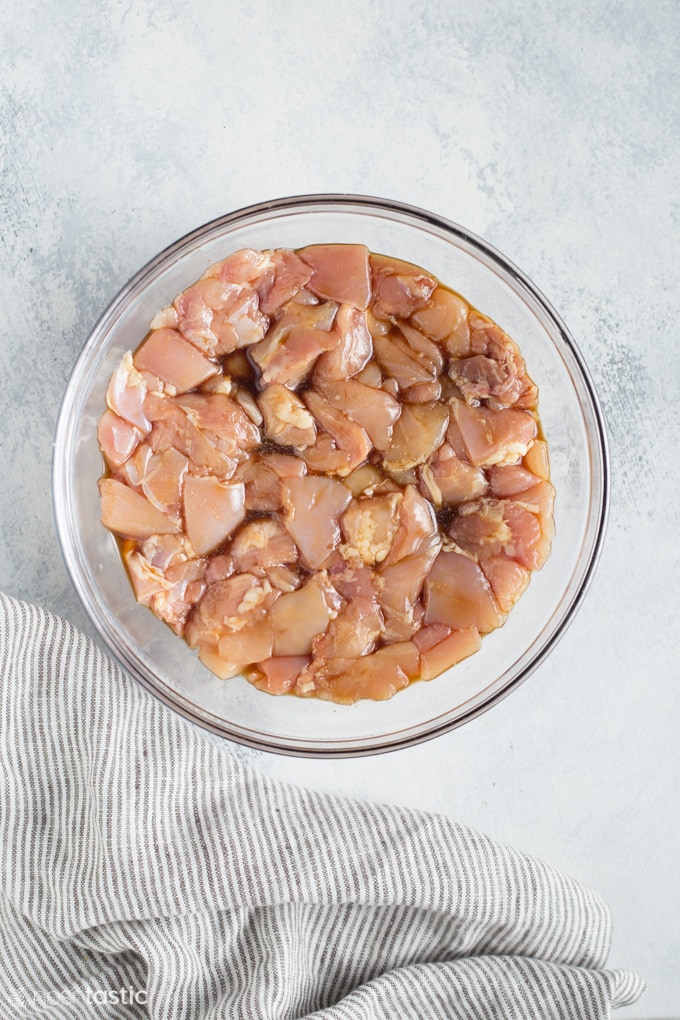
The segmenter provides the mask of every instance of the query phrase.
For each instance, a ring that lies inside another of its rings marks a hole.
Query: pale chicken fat
[[[538,394],[517,345],[499,326],[422,268],[354,244],[317,244],[295,251],[242,249],[212,266],[152,319],[148,335],[122,359],[111,377],[97,434],[107,469],[100,481],[102,524],[117,536],[136,598],[195,648],[202,663],[223,681],[243,674],[256,688],[273,695],[291,694],[349,704],[364,698],[384,701],[417,679],[430,681],[480,649],[483,635],[500,626],[551,551],[555,492],[537,411]]]

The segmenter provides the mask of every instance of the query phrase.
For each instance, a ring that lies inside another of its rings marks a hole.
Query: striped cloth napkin
[[[605,969],[610,935],[609,913],[597,895],[545,865],[441,816],[307,792],[262,777],[155,700],[65,621],[33,606],[0,595],[0,878],[0,1015],[4,1018],[237,1018],[241,1020],[427,1020],[431,1018],[598,1020],[640,996],[643,982],[630,973]]]

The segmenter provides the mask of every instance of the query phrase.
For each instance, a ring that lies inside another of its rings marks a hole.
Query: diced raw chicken
[[[433,382],[423,383],[408,387],[403,391],[403,399],[409,403],[427,403],[440,400],[442,393],[441,381],[437,380]]]
[[[154,594],[151,599],[151,608],[158,617],[163,620],[179,635],[183,634],[187,620],[194,606],[204,594],[206,586],[204,579],[206,565],[204,559],[194,559],[170,567],[166,572],[166,577],[172,582],[171,587]]]
[[[550,477],[550,471],[548,451],[548,446],[545,440],[536,439],[529,448],[523,459],[524,466],[535,475],[542,480],[547,481]]]
[[[390,551],[385,561],[387,566],[404,558],[418,554],[430,548],[433,539],[437,538],[438,532],[436,517],[431,504],[423,498],[414,485],[408,485],[405,489],[399,507],[399,525]]]
[[[469,307],[463,299],[445,288],[438,286],[433,292],[427,305],[413,314],[412,322],[435,341],[442,342],[448,353],[455,357],[465,356],[470,353],[470,342],[468,322]]]
[[[171,534],[180,532],[179,525],[154,506],[142,495],[121,482],[111,478],[102,478],[99,482],[102,509],[101,522],[105,527],[119,535],[129,538],[142,539],[155,534]]]
[[[421,469],[421,480],[427,487],[436,506],[445,503],[456,505],[482,496],[487,491],[487,481],[483,471],[458,458],[449,444],[444,442],[439,448],[429,464],[431,478],[426,473],[427,465]],[[432,480],[435,488],[431,487]]]
[[[316,387],[332,406],[343,412],[353,421],[362,427],[377,450],[385,451],[388,447],[392,437],[394,425],[402,411],[398,401],[382,390],[364,384],[356,379],[334,380],[325,380],[317,379]]]
[[[364,311],[368,306],[371,298],[371,285],[368,250],[364,245],[346,244],[320,244],[306,247],[299,252],[300,258],[314,270],[307,288],[321,298],[351,305]]]
[[[135,354],[133,360],[137,370],[146,370],[161,379],[164,383],[172,385],[177,393],[182,393],[195,387],[219,371],[218,366],[206,358],[176,330],[168,329],[160,329],[152,332]]]
[[[494,595],[500,609],[504,613],[508,613],[529,584],[531,574],[529,570],[513,559],[502,554],[495,556],[486,556],[480,561],[480,565],[491,586]]]
[[[380,317],[387,318],[393,316],[408,318],[416,311],[425,307],[436,285],[436,280],[418,267],[406,262],[382,255],[371,253],[370,260],[373,294],[371,305],[373,312]]]
[[[272,619],[269,615],[263,617],[238,630],[226,634],[220,637],[218,644],[220,658],[227,662],[243,667],[270,657],[272,653],[273,639]]]
[[[282,500],[285,508],[284,523],[300,551],[303,563],[309,570],[317,570],[325,566],[335,548],[339,545],[341,538],[340,517],[352,498],[351,493],[342,483],[334,479],[310,475],[297,478],[291,478],[282,482]]]
[[[175,304],[177,315],[177,328],[181,334],[203,353],[211,358],[226,354],[247,343],[262,339],[270,321],[259,311],[257,295],[251,288],[226,283],[218,277],[209,277],[201,280],[177,297]],[[242,321],[245,317],[249,320],[247,325]]]
[[[279,510],[282,506],[281,478],[267,463],[269,458],[253,455],[238,467],[233,477],[233,481],[238,481],[243,483],[245,487],[245,505],[246,511],[271,512]]]
[[[421,652],[420,657],[420,679],[427,681],[433,679],[465,658],[477,652],[481,646],[481,640],[479,632],[475,626],[453,631],[439,643]]]
[[[279,591],[273,590],[267,579],[260,579],[248,573],[230,576],[209,586],[188,621],[185,636],[191,647],[197,647],[202,644],[217,645],[221,637],[249,626],[266,616],[280,595]]]
[[[338,410],[327,400],[313,389],[305,391],[303,395],[304,402],[316,420],[332,437],[337,448],[345,456],[341,469],[336,469],[339,474],[348,474],[366,459],[372,448],[372,444],[365,430],[359,425],[351,420],[342,412]]]
[[[144,404],[148,391],[146,382],[134,364],[131,352],[126,352],[112,376],[107,390],[106,399],[109,409],[126,421],[135,426],[145,435],[150,431],[151,425],[144,411]]]
[[[266,576],[267,568],[283,564],[293,564],[297,562],[299,554],[296,546],[288,531],[274,518],[264,518],[244,524],[235,536],[231,544],[230,553],[237,571],[252,573],[256,576]],[[256,658],[265,658],[268,656],[260,656]]]
[[[374,581],[377,597],[385,618],[385,639],[391,641],[408,639],[415,633],[416,625],[415,610],[422,593],[424,582],[440,548],[440,541],[432,541],[427,545],[423,546],[422,551],[381,568]]]
[[[443,443],[449,421],[448,409],[440,403],[433,402],[420,404],[404,404],[399,418],[394,426],[392,439],[385,455],[385,468],[389,471],[404,471],[426,462]]]
[[[138,428],[122,418],[108,408],[99,420],[97,433],[98,442],[109,466],[113,468],[119,468],[133,453],[142,438],[142,432]]]
[[[348,304],[341,304],[338,310],[333,329],[339,335],[339,343],[325,353],[321,355],[315,369],[315,379],[331,379],[338,380],[347,379],[355,375],[365,367],[372,354],[372,339],[366,323],[366,313]]]
[[[383,562],[391,549],[399,522],[399,506],[403,498],[398,492],[381,496],[367,497],[352,501],[342,517],[342,529],[347,543],[340,549],[347,560],[355,559],[370,566]]]
[[[209,553],[231,535],[245,517],[245,486],[241,483],[225,483],[211,476],[198,477],[190,475],[186,479],[184,485],[184,512],[187,536],[199,555]]]
[[[298,679],[297,691],[302,694],[313,694],[320,698],[342,704],[352,704],[362,699],[386,700],[405,687],[418,675],[420,658],[416,647],[411,640],[388,645],[370,654],[356,659],[344,658],[333,660],[313,676],[313,685],[310,690],[301,689],[306,673],[302,673]]]
[[[219,449],[228,456],[237,456],[240,452],[254,450],[260,443],[260,431],[237,402],[222,394],[190,393],[176,398],[176,403],[187,415],[189,419],[200,429],[209,431],[223,441]]]
[[[303,448],[314,444],[316,437],[316,429],[313,416],[296,394],[282,384],[275,383],[265,387],[258,397],[258,404],[264,417],[266,435],[276,443],[282,445]]]
[[[268,271],[257,283],[260,310],[267,315],[274,315],[309,282],[312,272],[311,267],[292,251],[284,249],[280,249],[271,253],[271,267]]]
[[[498,325],[488,318],[476,313],[470,316],[470,346],[473,357],[452,367],[450,371],[467,399],[479,399],[492,398],[501,405],[534,410],[537,402],[537,388],[527,374],[525,364],[516,344]],[[462,373],[462,380],[457,378]]]
[[[450,551],[441,551],[436,559],[425,582],[425,623],[444,623],[456,631],[475,626],[482,634],[499,627],[503,621],[489,584],[480,567],[475,561],[463,555]]]
[[[276,656],[257,663],[257,669],[248,672],[248,679],[259,689],[271,694],[278,695],[289,693],[294,689],[297,678],[310,662],[310,656]]]
[[[246,284],[254,284],[264,276],[272,264],[271,252],[245,248],[233,253],[223,260],[209,267],[203,278],[217,277],[227,284],[241,285]]]
[[[124,558],[137,600],[141,605],[149,607],[153,596],[172,587],[172,582],[167,579],[162,570],[150,563],[143,554],[134,547],[124,552]]]
[[[313,575],[307,583],[297,590],[288,594],[281,595],[271,609],[271,617],[273,629],[273,655],[294,656],[311,654],[314,639],[325,631],[329,623],[337,614],[341,604],[340,598],[324,572]]]
[[[477,467],[488,467],[498,464],[508,464],[517,462],[524,456],[536,436],[537,428],[535,419],[530,412],[512,408],[497,410],[482,406],[476,407],[469,406],[462,401],[454,401],[452,408],[452,413],[459,428],[470,462]]]
[[[218,438],[194,424],[184,410],[170,397],[158,397],[150,393],[145,402],[145,410],[154,424],[148,441],[154,452],[160,452],[173,447],[188,458],[195,473],[209,472],[223,478],[230,478],[236,469],[237,461],[236,457],[230,457],[217,448]]]
[[[362,698],[386,699],[417,677],[429,680],[479,649],[481,635],[499,626],[548,555],[555,529],[546,442],[538,438],[537,391],[516,344],[500,328],[417,266],[354,245],[313,245],[300,251],[243,249],[213,266],[152,319],[151,332],[135,353],[125,355],[112,377],[98,431],[99,444],[114,477],[100,479],[103,524],[123,538],[122,551],[137,599],[196,649],[202,662],[223,680],[242,673],[259,689],[350,704]]]
[[[331,620],[325,633],[313,641],[313,655],[316,662],[323,663],[328,660],[342,657],[354,658],[368,654],[374,650],[376,642],[382,633],[383,621],[382,614],[376,602],[372,599],[356,598],[344,605],[336,617]],[[314,661],[308,671],[314,673]]]
[[[437,375],[442,373],[444,366],[444,357],[439,346],[426,336],[422,332],[406,322],[399,321],[399,329],[409,345],[413,350],[429,363],[433,365]]]
[[[250,359],[260,368],[262,386],[276,382],[295,388],[304,380],[321,354],[335,347],[340,341],[339,334],[330,330],[337,310],[336,304],[309,306],[289,304],[281,317],[270,330],[265,339],[250,349]]]
[[[511,498],[531,488],[541,480],[521,464],[504,466],[493,466],[488,473],[490,490],[493,496],[500,498]]]
[[[416,385],[433,382],[437,379],[437,365],[424,354],[414,349],[401,334],[394,332],[388,335],[374,338],[374,357],[385,373],[396,381],[400,389],[405,389]]]
[[[188,470],[188,459],[172,447],[170,449],[150,457],[140,484],[143,493],[151,503],[168,516],[179,521],[181,512],[183,483]]]

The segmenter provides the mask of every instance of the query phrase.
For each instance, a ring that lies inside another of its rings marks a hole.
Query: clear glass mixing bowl
[[[381,199],[348,195],[310,195],[267,202],[228,214],[195,230],[160,253],[133,277],[102,315],[83,348],[68,383],[58,421],[53,466],[53,494],[58,533],[66,565],[83,604],[103,640],[124,667],[158,698],[193,722],[232,740],[271,751],[312,756],[344,756],[374,753],[402,747],[430,738],[472,719],[506,696],[538,666],[565,631],[586,591],[601,548],[608,504],[608,461],[602,416],[590,377],[572,337],[546,299],[522,273],[492,247],[463,228],[426,211]],[[97,481],[104,467],[95,435],[109,378],[124,352],[135,348],[146,333],[153,314],[201,276],[208,266],[239,248],[299,247],[321,242],[355,242],[422,266],[494,319],[517,341],[540,391],[539,411],[550,450],[552,479],[557,491],[555,514],[557,531],[551,555],[500,629],[484,638],[481,651],[431,682],[416,682],[387,702],[364,701],[350,707],[289,696],[273,697],[257,690],[241,677],[221,682],[203,667],[193,652],[147,609],[136,603],[113,537],[101,524]]]

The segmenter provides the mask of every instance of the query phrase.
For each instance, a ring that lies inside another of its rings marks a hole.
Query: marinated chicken
[[[416,679],[431,680],[479,649],[483,635],[499,627],[549,554],[554,531],[548,450],[537,415],[538,392],[515,342],[499,326],[421,268],[353,244],[318,244],[299,250],[238,251],[217,264],[153,318],[144,342],[124,356],[111,378],[97,436],[107,466],[100,483],[102,522],[116,537],[137,599],[196,649],[202,663],[222,680],[242,674],[261,691],[349,703],[365,698],[384,701]]]

